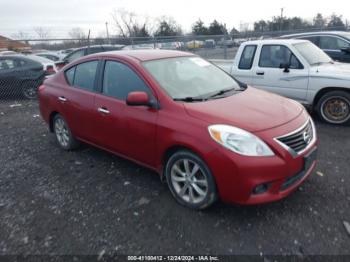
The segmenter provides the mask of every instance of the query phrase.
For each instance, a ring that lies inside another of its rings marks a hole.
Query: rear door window
[[[337,37],[331,36],[320,36],[320,48],[326,50],[339,50],[350,46],[350,44],[344,40]]]
[[[307,36],[299,38],[300,39],[307,40],[318,46],[319,46],[319,37],[317,36]]]
[[[247,70],[251,69],[252,67],[257,46],[255,45],[246,45],[242,53],[238,68],[240,69]]]

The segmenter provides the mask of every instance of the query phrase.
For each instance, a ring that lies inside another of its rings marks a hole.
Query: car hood
[[[342,79],[346,80],[350,80],[350,64],[344,63],[335,62],[334,64],[324,64],[317,66],[312,67],[310,71],[311,76],[312,75],[323,76],[327,77],[336,78],[340,80]]]
[[[261,131],[282,125],[294,119],[300,115],[304,109],[300,104],[292,100],[254,88],[249,87],[244,91],[224,98],[211,100],[203,102],[185,103],[184,105],[186,110],[189,115],[198,119],[208,122],[208,124],[228,124],[252,132]]]

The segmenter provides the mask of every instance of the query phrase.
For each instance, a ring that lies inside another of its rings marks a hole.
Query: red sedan
[[[227,202],[243,204],[256,204],[279,200],[285,197],[297,188],[311,173],[316,163],[316,151],[317,141],[315,128],[312,119],[300,104],[291,100],[250,87],[238,82],[229,75],[210,63],[192,54],[176,51],[154,50],[135,50],[104,53],[87,56],[68,65],[44,83],[39,89],[40,108],[42,116],[49,126],[50,131],[55,133],[59,145],[66,150],[71,150],[77,147],[80,141],[96,146],[155,170],[168,185],[171,192],[178,202],[190,208],[201,209],[209,207],[218,197]]]

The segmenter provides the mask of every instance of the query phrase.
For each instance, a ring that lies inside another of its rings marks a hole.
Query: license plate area
[[[281,187],[280,191],[284,191],[298,182],[302,179],[304,178],[304,177],[307,173],[314,162],[317,158],[317,148],[316,148],[304,157],[304,165],[302,170],[295,175],[288,178],[285,181],[281,186]]]

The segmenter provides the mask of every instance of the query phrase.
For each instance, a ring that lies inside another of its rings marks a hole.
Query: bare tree
[[[112,18],[114,22],[117,32],[118,35],[126,38],[127,37],[145,37],[149,36],[149,32],[148,28],[149,24],[149,19],[146,17],[144,17],[128,11],[124,9],[116,9],[112,14]]]
[[[26,40],[30,38],[30,35],[27,33],[22,31],[18,31],[18,32],[12,35],[12,39],[13,38],[17,40]]]
[[[49,38],[51,33],[51,29],[46,27],[33,27],[34,31],[37,35],[39,39],[45,39]]]
[[[69,37],[76,40],[83,40],[87,38],[87,36],[83,29],[79,27],[75,27],[71,29],[68,33]]]

